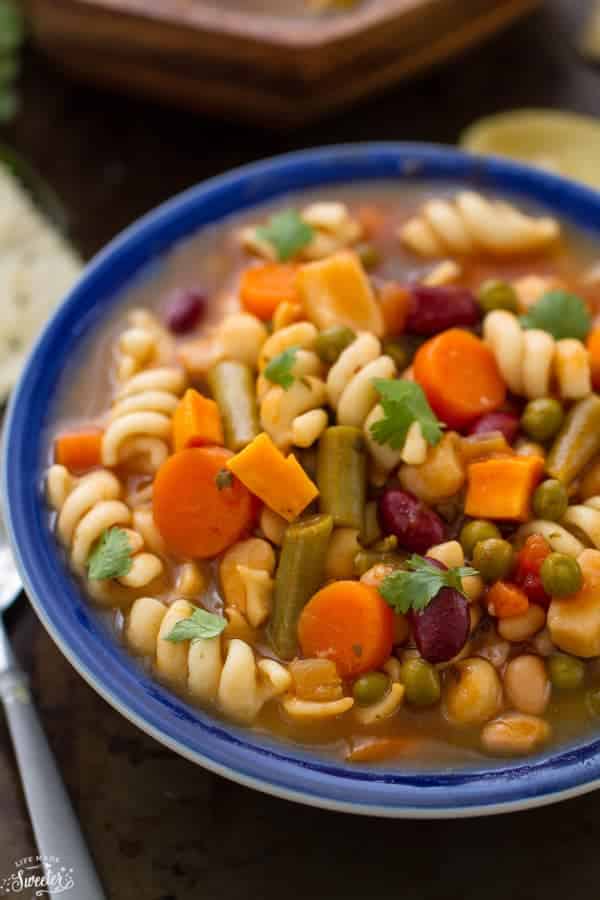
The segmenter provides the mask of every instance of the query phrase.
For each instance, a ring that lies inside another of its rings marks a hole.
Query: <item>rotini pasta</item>
[[[149,366],[157,366],[163,364],[172,358],[174,349],[174,342],[171,336],[154,315],[144,309],[133,309],[128,316],[128,327],[120,335],[117,345],[117,376],[119,381],[124,381],[130,378],[137,372]]]
[[[452,200],[436,199],[426,202],[418,215],[412,218],[401,227],[399,235],[403,243],[413,251],[424,257],[438,257],[450,253],[469,255],[482,251],[498,255],[525,253],[548,248],[554,244],[560,235],[560,227],[555,219],[548,217],[535,217],[524,214],[506,202],[492,201],[475,192],[461,192]]]

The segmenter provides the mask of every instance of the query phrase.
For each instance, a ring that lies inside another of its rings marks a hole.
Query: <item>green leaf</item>
[[[0,91],[11,85],[16,79],[19,74],[20,68],[19,59],[11,53],[4,56],[0,55]]]
[[[200,608],[196,608],[191,617],[179,620],[165,639],[172,642],[192,641],[200,639],[209,639],[220,635],[227,625],[227,620],[223,617]]]
[[[528,312],[520,318],[522,326],[527,329],[540,329],[546,331],[558,340],[565,338],[575,338],[583,341],[591,328],[592,319],[584,301],[576,295],[563,291],[558,290],[545,293]]]
[[[0,0],[0,52],[3,53],[16,49],[22,44],[24,37],[24,19],[20,10],[14,0]]]
[[[386,577],[379,587],[380,594],[396,612],[405,614],[411,609],[418,611],[424,610],[443,588],[451,588],[464,595],[461,578],[478,574],[474,568],[464,566],[443,570],[438,568],[422,556],[414,553],[406,562],[407,569],[396,570]]]
[[[277,252],[277,256],[280,261],[287,261],[295,255],[314,238],[314,229],[302,220],[296,209],[288,209],[275,214],[269,220],[267,225],[257,228],[257,236],[272,245]]]
[[[18,110],[19,104],[19,99],[17,93],[11,88],[6,89],[0,89],[0,123],[5,123],[11,121],[15,116]]]
[[[432,447],[438,443],[442,435],[442,425],[432,411],[421,387],[415,382],[399,379],[374,379],[374,385],[379,396],[385,416],[372,424],[369,429],[373,438],[379,444],[389,444],[393,449],[400,450],[404,445],[409,428],[416,420],[419,424],[424,438]]]
[[[270,361],[264,370],[264,376],[270,381],[281,386],[286,390],[290,388],[294,381],[294,377],[292,373],[298,351],[300,350],[300,346],[291,346],[274,357]]]
[[[105,530],[93,547],[88,560],[88,577],[92,580],[108,579],[121,577],[127,574],[132,568],[131,549],[127,533],[119,527],[114,527]]]

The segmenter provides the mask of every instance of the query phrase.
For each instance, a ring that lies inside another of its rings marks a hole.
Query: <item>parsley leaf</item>
[[[290,388],[294,381],[294,377],[292,371],[296,358],[297,354],[300,350],[300,346],[291,346],[272,358],[264,370],[264,376],[270,381],[281,386],[286,390]]]
[[[209,639],[218,636],[227,627],[227,622],[225,618],[221,616],[207,611],[201,608],[196,608],[191,617],[179,620],[165,639],[172,642],[178,642],[190,640],[193,641],[199,639]]]
[[[583,341],[590,330],[592,322],[590,314],[583,300],[578,296],[564,291],[558,290],[545,293],[529,310],[520,320],[523,327],[527,329],[540,329],[546,331],[558,340],[565,338],[576,338]]]
[[[314,229],[302,220],[296,209],[288,209],[275,214],[269,220],[267,225],[257,228],[256,232],[258,237],[272,245],[277,252],[277,256],[280,261],[287,261],[312,240],[314,235]]]
[[[462,578],[478,574],[474,568],[464,566],[443,570],[438,568],[422,556],[414,554],[406,562],[407,569],[396,570],[386,577],[379,587],[380,594],[396,612],[405,614],[411,609],[418,611],[423,611],[444,587],[452,588],[463,595]]]
[[[404,445],[409,428],[416,420],[419,424],[424,438],[430,445],[436,445],[442,437],[442,426],[432,411],[421,387],[415,382],[399,379],[374,379],[374,385],[380,398],[385,416],[369,426],[372,437],[379,444],[389,444],[393,449],[400,450]]]
[[[132,568],[131,549],[127,533],[119,527],[113,527],[104,531],[93,547],[88,559],[88,577],[92,580],[98,580],[116,578],[126,575]]]

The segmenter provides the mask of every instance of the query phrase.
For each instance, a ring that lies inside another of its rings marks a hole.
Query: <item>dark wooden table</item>
[[[255,793],[206,772],[177,757],[127,723],[86,685],[53,645],[23,600],[8,620],[21,659],[30,675],[44,723],[111,900],[237,900],[255,898],[408,897],[474,900],[484,894],[487,900],[523,900],[538,896],[586,898],[596,895],[600,872],[597,837],[600,832],[600,795],[594,794],[550,808],[492,819],[433,823],[392,822],[350,817],[306,808]],[[31,50],[26,58],[22,113],[3,137],[28,156],[56,187],[71,213],[74,239],[87,257],[137,216],[189,185],[243,162],[296,148],[343,141],[404,138],[453,143],[464,126],[485,113],[522,106],[550,106],[600,114],[600,73],[580,63],[571,43],[588,4],[587,0],[552,0],[545,9],[483,47],[436,72],[330,120],[296,132],[280,134],[185,115],[71,84]],[[0,718],[0,882],[18,859],[35,851],[5,724]]]

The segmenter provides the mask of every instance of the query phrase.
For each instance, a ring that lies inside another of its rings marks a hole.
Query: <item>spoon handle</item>
[[[25,674],[17,668],[13,667],[0,673],[0,698],[4,706],[18,764],[39,853],[43,857],[55,857],[60,861],[53,865],[48,894],[52,898],[69,891],[65,882],[72,881],[73,897],[79,900],[107,900],[104,893],[59,772],[33,703]],[[64,866],[66,871],[58,871]]]

